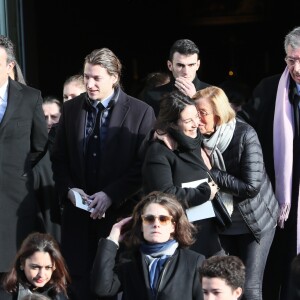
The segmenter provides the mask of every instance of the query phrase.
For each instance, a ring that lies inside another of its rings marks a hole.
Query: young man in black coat
[[[197,76],[197,72],[200,67],[199,49],[193,41],[186,39],[182,39],[175,41],[170,50],[169,57],[167,64],[168,69],[172,73],[172,77],[169,83],[156,87],[145,92],[142,100],[144,101],[154,108],[155,114],[157,117],[159,110],[159,103],[161,99],[164,95],[173,91],[177,89],[186,95],[191,97],[199,90],[209,86],[207,83],[200,81]]]
[[[141,168],[142,162],[138,157],[139,148],[142,141],[155,122],[154,109],[145,103],[126,94],[120,87],[121,65],[120,61],[110,49],[103,48],[95,50],[85,57],[84,68],[84,80],[87,92],[64,103],[62,113],[57,130],[55,142],[52,155],[54,178],[61,199],[64,205],[62,217],[62,235],[61,242],[63,254],[70,270],[74,289],[79,299],[96,299],[89,290],[90,273],[99,238],[107,237],[113,224],[124,214],[124,203],[139,191],[141,187]],[[75,206],[75,196],[74,192],[88,204],[90,211],[86,211]]]

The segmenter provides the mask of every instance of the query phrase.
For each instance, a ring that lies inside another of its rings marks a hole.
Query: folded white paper
[[[77,207],[84,210],[91,212],[93,212],[94,208],[89,209],[88,206],[84,200],[83,202],[82,196],[76,191],[72,190],[72,191],[74,194],[76,203],[76,207]]]
[[[183,183],[182,182],[182,187],[185,188],[195,188],[199,185],[205,182],[208,182],[208,178],[204,178],[206,179],[202,179],[194,181]]]
[[[94,210],[94,208],[89,209],[88,204],[83,200],[81,195],[77,192],[73,190],[72,191],[74,194],[76,203],[76,207],[80,208],[81,209],[85,210],[89,212],[93,212]],[[105,217],[105,213],[104,213],[101,218],[104,218]],[[90,202],[91,202],[91,200],[87,200]]]
[[[204,219],[215,217],[215,214],[212,205],[211,201],[208,201],[200,205],[193,207],[190,208],[186,210],[186,213],[189,221],[191,222]]]

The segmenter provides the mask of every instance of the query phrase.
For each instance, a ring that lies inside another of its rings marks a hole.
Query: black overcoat
[[[99,296],[112,296],[117,294],[118,292],[123,291],[123,299],[138,300],[149,300],[153,299],[150,288],[148,267],[143,256],[139,251],[134,252],[122,258],[116,263],[117,245],[112,241],[105,239],[101,239],[98,248],[93,267],[91,277],[91,283],[92,291]],[[204,256],[191,250],[179,248],[169,260],[165,263],[165,267],[159,280],[157,300],[175,300],[179,299],[192,300],[202,300],[203,296],[202,287],[200,283],[199,274],[198,270],[204,260]]]
[[[52,156],[54,178],[61,200],[65,203],[62,216],[62,250],[72,274],[81,274],[90,269],[97,247],[98,238],[108,236],[112,226],[122,213],[122,204],[141,188],[142,181],[141,176],[141,168],[142,162],[138,156],[139,147],[146,135],[154,125],[155,117],[153,109],[145,103],[128,95],[120,89],[117,101],[112,110],[107,136],[101,158],[97,180],[98,184],[98,191],[104,191],[111,199],[114,204],[105,212],[105,218],[94,220],[90,218],[90,213],[75,207],[66,197],[69,188],[75,187],[86,190],[84,150],[84,137],[87,109],[85,104],[86,98],[86,93],[64,103],[62,113],[57,130]]]
[[[196,149],[192,151],[182,151],[178,150],[172,151],[165,146],[161,141],[154,141],[148,147],[144,161],[143,170],[143,189],[145,194],[155,190],[164,192],[174,194],[182,204],[184,208],[194,207],[208,201],[210,196],[210,189],[207,183],[203,183],[197,188],[184,188],[181,184],[203,179],[208,179],[208,171],[202,159],[200,146]],[[194,222],[199,228],[196,242],[192,247],[192,249],[208,257],[213,255],[221,250],[218,234],[214,218],[209,218]]]
[[[0,230],[0,272],[7,272],[10,268],[18,248],[27,235],[36,229],[38,208],[33,188],[32,167],[41,157],[44,153],[47,142],[47,129],[42,106],[42,99],[40,91],[30,87],[9,79],[8,94],[8,102],[5,114],[0,125]]]

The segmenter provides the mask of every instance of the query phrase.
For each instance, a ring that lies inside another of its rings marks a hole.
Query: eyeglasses
[[[198,112],[201,117],[205,117],[209,115],[213,114],[213,112],[210,112],[210,113],[204,110],[198,110]]]
[[[288,57],[289,56],[285,57],[285,60],[288,66],[290,67],[295,65],[297,61],[300,65],[300,58]]]
[[[171,216],[161,215],[157,216],[153,215],[141,215],[142,220],[144,224],[148,225],[150,224],[154,224],[155,220],[158,219],[160,224],[162,225],[166,225],[170,223],[172,221],[173,223],[173,217]]]

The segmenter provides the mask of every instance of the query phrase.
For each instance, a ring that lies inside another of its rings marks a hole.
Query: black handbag
[[[220,231],[223,231],[229,227],[232,223],[231,217],[228,212],[222,200],[222,197],[220,193],[218,191],[215,195],[215,197],[211,201],[215,214],[215,219],[217,226]]]

